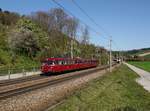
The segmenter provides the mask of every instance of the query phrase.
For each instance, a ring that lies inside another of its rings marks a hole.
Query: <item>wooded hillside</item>
[[[39,66],[41,60],[46,57],[70,57],[72,56],[71,51],[72,49],[73,55],[74,57],[87,58],[92,58],[99,59],[101,64],[106,64],[107,62],[108,57],[107,50],[104,48],[90,43],[90,38],[89,29],[87,26],[81,25],[78,19],[74,18],[70,16],[61,9],[57,8],[55,8],[46,12],[42,11],[36,12],[29,15],[25,15],[21,16],[20,14],[12,12],[0,10],[0,68],[11,66],[9,67],[20,67]],[[81,33],[81,36],[77,36],[78,33]]]

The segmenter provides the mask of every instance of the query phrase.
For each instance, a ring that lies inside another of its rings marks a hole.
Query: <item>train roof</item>
[[[87,59],[75,58],[74,59],[68,58],[46,58],[45,60],[51,61],[60,60],[91,60],[96,61],[96,59]]]
[[[56,60],[67,60],[65,59],[69,60],[68,59],[70,60],[72,58],[46,58],[46,60],[53,60],[51,61]]]

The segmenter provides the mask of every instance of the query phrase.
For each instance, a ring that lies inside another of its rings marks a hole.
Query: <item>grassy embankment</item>
[[[132,61],[128,62],[129,63],[135,66],[150,72],[150,62],[146,61],[143,62],[139,61],[141,62],[137,61],[138,62],[134,61],[130,62]]]
[[[123,64],[120,68],[114,71],[113,71],[111,75],[106,75],[93,81],[89,82],[85,88],[81,90],[76,92],[75,94],[68,98],[65,102],[53,109],[53,111],[150,111],[150,93],[146,92],[142,87],[135,82],[135,80],[138,76],[126,66],[124,65]]]

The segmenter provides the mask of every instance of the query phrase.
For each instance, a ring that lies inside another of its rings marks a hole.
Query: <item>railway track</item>
[[[10,85],[6,85],[0,86],[0,100],[5,99],[9,97],[15,96],[27,92],[41,88],[57,84],[59,84],[68,80],[72,80],[73,79],[82,77],[88,75],[92,73],[97,72],[104,69],[108,68],[110,66],[104,66],[106,67],[102,67],[91,70],[86,72],[87,71],[81,72],[81,73],[70,76],[60,78],[52,80],[48,80],[50,79],[46,77],[47,78],[39,78],[39,80],[37,76],[36,80],[34,77],[34,80],[30,79],[25,79],[24,82],[20,82],[20,80],[17,84],[17,82],[12,81],[14,82],[13,85],[13,86],[9,84]],[[28,80],[30,81],[27,81]]]
[[[40,79],[46,78],[44,77],[46,76],[35,75],[33,76],[32,76],[20,78],[15,79],[5,80],[0,81],[0,87],[10,85],[24,82],[29,81]]]

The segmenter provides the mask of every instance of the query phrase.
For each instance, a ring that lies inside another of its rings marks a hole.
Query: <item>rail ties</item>
[[[0,81],[0,87],[10,85],[24,82],[29,81],[40,79],[45,78],[44,76],[37,75],[35,76],[36,75],[28,77],[19,78],[15,79],[5,80]]]
[[[44,77],[42,76],[41,78],[41,76],[33,78],[32,77],[27,79],[22,80],[16,81],[9,82],[5,84],[4,87],[8,87],[7,86],[6,84],[21,84],[21,83],[33,80],[38,80],[39,78],[39,80],[36,84],[36,82],[31,83],[29,82],[27,86],[22,85],[22,86],[15,88],[6,89],[4,88],[6,90],[1,90],[0,93],[0,100],[3,99],[13,96],[25,93],[26,92],[27,92],[38,89],[52,85],[58,84],[66,81],[69,80],[82,77],[88,75],[92,73],[97,72],[101,70],[103,70],[109,67],[108,65],[106,66],[105,66],[92,70],[85,72],[81,72],[81,73],[70,76],[65,77],[52,80],[48,80],[48,79],[46,80],[42,78],[46,78],[48,77]],[[3,84],[5,83],[1,83],[1,85]],[[3,87],[2,85],[1,87]]]

